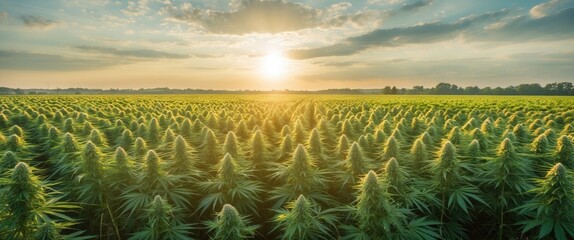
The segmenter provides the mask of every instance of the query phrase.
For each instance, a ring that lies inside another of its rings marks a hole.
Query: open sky
[[[0,0],[0,86],[27,88],[83,87],[92,88],[149,88],[154,87],[232,89],[280,89],[381,88],[387,85],[410,88],[414,85],[432,86],[441,81],[464,86],[502,86],[537,82],[542,84],[559,81],[574,81],[574,0],[531,1],[533,0],[368,0],[347,1],[309,0],[304,1],[220,0],[199,1],[191,0]]]

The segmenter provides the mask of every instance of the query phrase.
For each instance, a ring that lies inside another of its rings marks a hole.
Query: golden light
[[[272,51],[267,54],[261,61],[260,66],[259,66],[261,74],[265,77],[269,79],[279,79],[286,76],[287,73],[288,61],[281,52],[277,51]]]

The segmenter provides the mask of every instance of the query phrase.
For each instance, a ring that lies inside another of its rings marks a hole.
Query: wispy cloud
[[[136,58],[146,58],[153,59],[151,58],[177,59],[181,59],[188,58],[191,56],[182,54],[170,53],[153,50],[145,49],[118,49],[109,47],[91,46],[76,46],[75,48],[79,50],[89,52],[101,54],[110,55],[118,57],[131,58],[129,57]]]
[[[150,9],[148,0],[141,0],[137,1],[133,0],[130,0],[126,9],[125,8],[122,12],[127,15],[133,17],[141,16],[147,13]]]
[[[371,24],[379,20],[379,16],[377,11],[363,11],[352,13],[346,13],[346,9],[350,7],[351,3],[337,3],[325,9],[313,8],[300,3],[295,3],[283,1],[241,0],[229,11],[217,11],[195,7],[188,3],[177,6],[170,4],[162,9],[162,13],[166,15],[169,19],[186,22],[199,27],[209,32],[224,34],[272,33],[276,33],[301,30],[311,28],[323,27],[327,28],[332,27],[337,27],[347,23],[358,24]]]
[[[416,2],[405,4],[400,8],[399,8],[397,12],[410,12],[415,11],[427,6],[431,5],[433,1],[431,0],[422,0]]]
[[[126,64],[130,62],[114,59],[88,59],[84,58],[68,57],[60,55],[39,53],[24,51],[0,50],[0,69],[22,70],[41,71],[76,71],[83,70],[100,69],[116,65]]]
[[[536,5],[530,9],[529,13],[531,17],[536,18],[541,18],[546,16],[553,11],[561,4],[567,2],[567,0],[551,0],[551,1]]]
[[[35,29],[48,30],[56,27],[62,24],[62,22],[49,19],[41,16],[31,15],[21,15],[20,18],[26,27]]]
[[[331,68],[327,71],[301,74],[298,78],[307,82],[363,82],[374,81],[380,84],[393,85],[404,87],[411,87],[419,84],[430,86],[442,81],[451,81],[463,85],[497,86],[500,82],[516,81],[522,83],[530,81],[538,82],[544,78],[569,80],[574,72],[574,68],[570,67],[574,64],[574,52],[554,54],[542,52],[536,53],[511,55],[509,61],[500,61],[495,58],[457,58],[419,61],[411,59],[400,59],[381,62],[374,64],[363,64],[351,67]]]
[[[468,34],[469,40],[480,41],[490,41],[511,42],[518,41],[523,42],[527,41],[540,40],[553,41],[574,38],[574,8],[568,8],[552,15],[533,19],[528,16],[523,16],[515,18],[509,21],[503,22],[498,27],[490,29],[484,29]]]
[[[362,35],[349,38],[337,44],[317,48],[293,50],[288,54],[295,59],[303,59],[332,56],[343,56],[355,54],[370,48],[383,47],[395,47],[407,44],[429,44],[453,39],[463,34],[465,41],[513,41],[518,40],[522,41],[543,40],[560,40],[574,37],[574,7],[555,14],[533,19],[527,16],[520,16],[507,21],[500,20],[509,13],[505,10],[476,16],[467,17],[452,23],[444,23],[436,22],[401,28],[381,29]],[[493,28],[488,28],[484,25],[494,22],[498,26]]]
[[[294,50],[289,53],[289,56],[295,59],[304,59],[320,57],[352,55],[370,48],[379,47],[393,47],[407,44],[424,43],[432,43],[451,39],[465,30],[470,28],[479,23],[493,21],[507,14],[507,10],[475,16],[467,17],[452,23],[443,23],[437,22],[429,23],[403,28],[381,29],[359,36],[349,38],[342,42],[334,45],[310,49]]]
[[[76,46],[75,48],[82,51],[113,56],[117,57],[126,58],[156,59],[183,59],[192,57],[199,58],[210,58],[214,56],[202,54],[187,54],[171,53],[159,51],[148,49],[119,49],[110,47],[94,46]]]

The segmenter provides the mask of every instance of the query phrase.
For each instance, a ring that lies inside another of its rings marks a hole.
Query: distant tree
[[[424,86],[413,86],[412,91],[411,89],[411,94],[420,94],[424,93]]]
[[[545,92],[541,85],[537,83],[533,83],[535,84],[521,84],[516,87],[516,90],[519,95],[541,95]]]
[[[445,95],[450,93],[450,90],[452,85],[448,83],[444,83],[440,82],[442,83],[437,84],[433,92],[434,94]]]
[[[485,95],[490,95],[494,94],[493,89],[490,87],[486,87],[480,90],[480,94]]]
[[[470,86],[466,87],[463,91],[463,93],[466,95],[477,95],[481,93],[481,89],[479,87],[475,86]]]
[[[391,87],[389,86],[385,86],[385,88],[383,90],[383,94],[391,94]]]

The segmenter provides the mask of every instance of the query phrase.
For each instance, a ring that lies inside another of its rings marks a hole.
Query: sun
[[[267,55],[263,57],[260,64],[259,69],[262,75],[268,79],[280,79],[286,76],[287,72],[288,62],[287,58],[279,51],[270,51]]]

